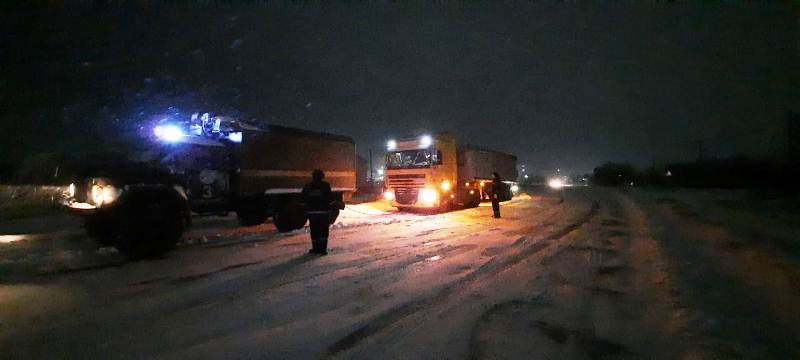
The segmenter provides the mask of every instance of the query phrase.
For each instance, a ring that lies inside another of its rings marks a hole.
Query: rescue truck
[[[306,220],[300,201],[302,186],[308,182],[314,168],[323,170],[336,198],[342,203],[348,200],[355,190],[356,176],[356,157],[354,141],[350,137],[266,124],[244,123],[231,118],[198,113],[182,121],[163,119],[152,125],[152,133],[142,139],[137,150],[134,145],[117,154],[83,162],[79,176],[63,195],[62,202],[70,211],[83,217],[87,232],[102,244],[114,246],[130,258],[141,258],[161,254],[173,248],[192,219],[192,214],[224,214],[235,211],[241,224],[248,226],[258,225],[270,218],[279,231],[284,232],[302,228]],[[331,223],[335,221],[339,213],[337,209],[331,213]]]

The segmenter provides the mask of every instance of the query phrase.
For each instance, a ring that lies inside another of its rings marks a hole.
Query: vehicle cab
[[[444,133],[435,135],[424,135],[414,138],[391,140],[387,143],[385,183],[386,190],[384,196],[394,206],[400,208],[440,208],[452,205],[457,202],[457,172],[456,145],[454,136]]]

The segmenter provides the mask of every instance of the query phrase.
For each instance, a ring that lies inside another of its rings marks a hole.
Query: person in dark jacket
[[[491,200],[494,218],[501,218],[500,211],[500,192],[502,191],[504,184],[503,184],[500,176],[498,172],[493,172],[492,187],[492,191]]]
[[[324,181],[324,173],[320,170],[314,170],[312,174],[312,181],[304,186],[302,193],[302,200],[305,206],[306,214],[309,220],[312,248],[308,253],[323,255],[327,255],[327,246],[329,230],[331,203],[336,199],[333,199],[331,188],[329,183]]]

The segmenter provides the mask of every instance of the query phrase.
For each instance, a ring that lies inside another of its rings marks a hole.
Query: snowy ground
[[[489,206],[442,214],[398,214],[381,202],[349,206],[332,230],[329,257],[310,256],[307,230],[278,235],[270,224],[247,228],[237,227],[234,217],[198,219],[177,251],[162,259],[124,264],[114,249],[98,248],[85,238],[75,220],[59,216],[0,224],[0,275],[0,357],[17,358],[329,358],[540,358],[544,359],[649,358],[715,359],[722,358],[800,358],[800,247],[800,219],[789,211],[770,213],[776,206],[755,207],[747,196],[734,192],[632,190],[574,188],[565,190],[563,200],[553,193],[521,196],[503,204],[503,219],[492,219]]]

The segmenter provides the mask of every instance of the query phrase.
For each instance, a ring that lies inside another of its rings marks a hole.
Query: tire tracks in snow
[[[426,308],[440,303],[463,290],[467,286],[481,280],[498,274],[546,248],[550,245],[549,241],[557,240],[569,234],[589,221],[599,212],[599,202],[593,202],[590,210],[576,221],[555,232],[536,241],[529,241],[530,245],[517,252],[504,257],[497,257],[493,258],[478,268],[459,279],[447,285],[437,293],[428,297],[406,303],[391,309],[343,337],[330,346],[325,356],[329,358],[354,348],[363,341],[375,335],[380,333],[411,315]]]

